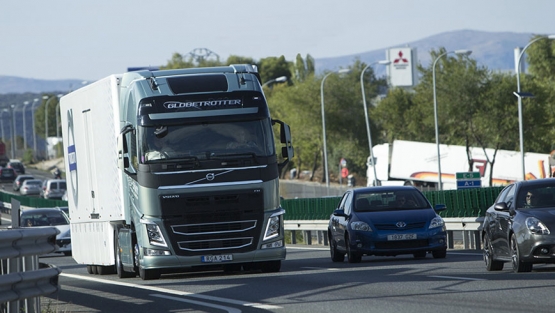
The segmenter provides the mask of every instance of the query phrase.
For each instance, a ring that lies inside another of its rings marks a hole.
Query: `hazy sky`
[[[175,52],[185,55],[196,49],[206,48],[220,56],[223,61],[230,55],[238,55],[257,59],[283,55],[292,62],[298,53],[319,58],[349,55],[397,46],[448,31],[468,29],[480,31],[555,34],[555,0],[467,0],[463,1],[441,0],[290,0],[271,1],[261,0],[155,0],[0,0],[0,75],[42,79],[73,79],[96,80],[114,73],[121,73],[134,66],[159,66],[167,63]]]

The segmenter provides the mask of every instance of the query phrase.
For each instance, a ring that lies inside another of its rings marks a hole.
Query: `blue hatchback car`
[[[333,262],[343,262],[346,254],[350,263],[359,263],[363,255],[393,256],[412,253],[415,258],[424,258],[429,251],[436,258],[445,258],[447,249],[446,230],[444,221],[437,213],[446,209],[445,205],[439,204],[434,208],[422,193],[413,186],[381,186],[354,189],[346,191],[330,218],[328,229],[331,258]]]

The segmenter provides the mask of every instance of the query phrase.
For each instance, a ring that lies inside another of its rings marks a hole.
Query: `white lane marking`
[[[63,276],[76,279],[92,281],[100,283],[122,286],[160,292],[161,293],[171,294],[180,296],[184,296],[193,297],[205,300],[215,301],[249,307],[272,309],[281,309],[282,307],[278,306],[260,303],[247,302],[238,300],[205,295],[197,294],[189,292],[173,290],[154,286],[146,285],[140,285],[126,282],[114,281],[79,275],[63,273],[59,274]]]
[[[207,307],[218,309],[231,313],[241,313],[242,311],[238,309],[209,303],[192,300],[181,298],[176,297],[157,294],[151,294],[150,296],[162,298],[180,302],[183,302],[197,305]]]
[[[286,246],[286,249],[297,250],[314,250],[325,251],[329,251],[329,248],[318,248],[302,247],[296,247]]]
[[[463,277],[445,276],[429,276],[427,277],[436,278],[453,279],[457,280],[461,280],[478,281],[483,281],[488,279],[473,278]]]
[[[313,269],[320,270],[335,271],[339,271],[342,269],[336,268],[332,268],[316,267],[301,267],[301,269]]]

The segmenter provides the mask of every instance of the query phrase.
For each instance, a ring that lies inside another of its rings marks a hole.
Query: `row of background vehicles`
[[[65,180],[61,179],[49,179],[41,180],[26,172],[23,163],[17,160],[10,160],[5,167],[0,168],[0,179],[3,184],[8,182],[12,184],[12,190],[18,192],[24,196],[36,196],[47,199],[63,199],[67,188]],[[59,233],[56,237],[56,241],[57,247],[56,252],[62,253],[67,256],[71,255],[72,251],[71,246],[71,241],[70,224],[67,207],[55,207],[51,208],[22,208],[20,212],[20,227],[31,227],[52,226],[58,229]]]

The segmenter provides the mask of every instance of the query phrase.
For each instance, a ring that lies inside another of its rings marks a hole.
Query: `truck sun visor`
[[[177,77],[172,77],[167,79],[168,84],[174,94],[192,93],[201,92],[213,92],[228,91],[228,85],[227,80],[225,75],[217,74],[215,75],[193,75]]]

